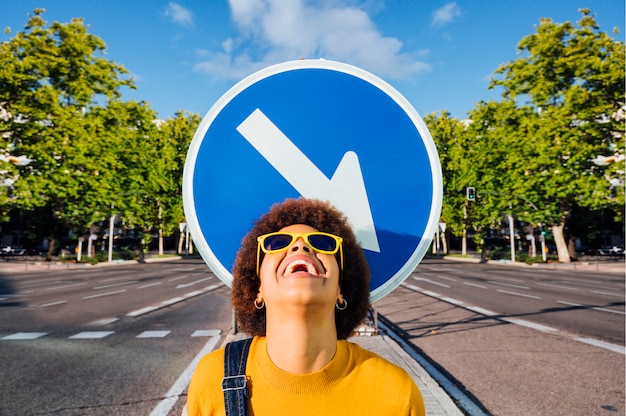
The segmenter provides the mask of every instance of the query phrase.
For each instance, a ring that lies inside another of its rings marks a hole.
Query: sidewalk
[[[111,262],[103,262],[93,265],[86,263],[82,263],[62,262],[58,260],[46,261],[45,259],[21,258],[16,258],[0,259],[0,272],[44,272],[50,270],[67,270],[114,266],[117,265],[126,265],[146,263],[151,263],[167,261],[174,261],[188,258],[183,256],[169,256],[165,257],[158,257],[146,258],[142,260],[115,260]],[[196,258],[200,258],[198,255]]]
[[[451,255],[445,256],[431,256],[434,258],[440,258],[444,260],[481,264],[498,265],[515,267],[545,269],[552,269],[580,271],[593,271],[615,273],[626,273],[626,267],[624,258],[612,258],[596,260],[585,260],[568,263],[550,262],[552,263],[537,263],[530,265],[520,262],[512,262],[509,260],[491,260],[483,261],[479,258],[475,257],[463,257]],[[425,258],[431,257],[427,255]]]

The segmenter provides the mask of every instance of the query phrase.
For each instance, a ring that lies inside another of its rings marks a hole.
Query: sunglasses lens
[[[311,245],[316,249],[324,251],[334,251],[337,247],[337,243],[336,239],[330,236],[326,235],[315,234],[311,234],[308,238]]]
[[[270,251],[279,250],[288,247],[291,243],[293,239],[292,235],[286,234],[276,234],[269,236],[264,239],[263,246],[265,250]]]

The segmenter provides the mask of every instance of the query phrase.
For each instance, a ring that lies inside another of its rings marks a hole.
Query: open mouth
[[[315,264],[312,263],[303,259],[296,259],[288,264],[283,274],[286,278],[287,277],[295,273],[306,273],[317,277],[321,275],[320,271]]]

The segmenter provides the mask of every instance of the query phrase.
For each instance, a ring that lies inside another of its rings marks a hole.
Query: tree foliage
[[[502,89],[502,102],[479,102],[469,114],[470,120],[463,129],[446,115],[426,119],[443,156],[445,186],[444,201],[455,205],[444,207],[443,216],[457,232],[460,224],[471,225],[476,229],[492,226],[503,213],[515,213],[516,217],[535,225],[542,224],[552,227],[561,261],[569,261],[570,257],[564,232],[565,223],[580,206],[597,209],[611,207],[623,213],[624,197],[624,44],[601,31],[588,10],[581,10],[582,17],[576,26],[570,23],[555,23],[550,19],[541,19],[535,33],[522,39],[518,46],[520,57],[499,67],[490,87]],[[459,218],[466,186],[475,186],[480,198],[464,218]]]
[[[119,214],[130,227],[139,227],[147,231],[156,226],[170,233],[182,219],[182,204],[180,192],[184,153],[199,121],[198,116],[180,113],[170,120],[159,122],[155,111],[146,102],[122,101],[122,88],[136,88],[125,67],[105,59],[106,45],[101,39],[89,33],[81,18],[66,24],[54,22],[49,25],[43,18],[44,10],[36,9],[23,30],[9,40],[0,44],[0,202],[1,212],[6,213],[15,208],[45,216],[44,222],[55,224],[50,233],[68,229],[79,235],[87,232],[93,223],[102,221],[112,214]]]

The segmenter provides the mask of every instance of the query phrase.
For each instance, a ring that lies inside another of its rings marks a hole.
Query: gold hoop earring
[[[258,299],[258,298],[254,300],[254,305],[256,309],[260,310],[264,308],[265,307],[265,303],[263,299],[261,299],[260,303],[257,303]]]
[[[338,299],[337,298],[336,303],[335,305],[338,310],[342,311],[346,309],[348,305],[348,302],[340,295]]]

